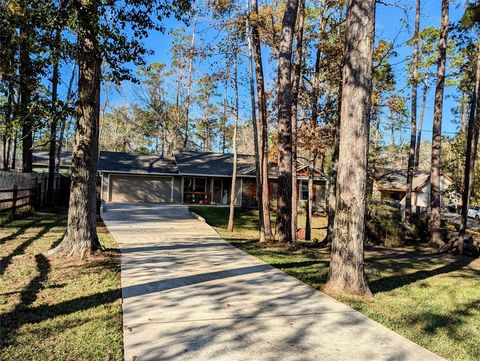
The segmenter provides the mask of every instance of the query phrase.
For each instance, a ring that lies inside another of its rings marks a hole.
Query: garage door
[[[115,202],[171,202],[173,178],[171,177],[151,177],[110,175],[110,201]]]

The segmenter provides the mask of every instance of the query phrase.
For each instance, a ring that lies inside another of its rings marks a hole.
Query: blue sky
[[[394,38],[398,56],[392,60],[397,81],[398,88],[403,88],[406,81],[405,69],[406,65],[405,59],[411,55],[412,49],[406,45],[406,41],[411,38],[413,27],[415,0],[405,1],[407,0],[396,1],[392,0],[391,4],[395,2],[401,6],[410,8],[406,22],[408,26],[401,20],[406,18],[404,10],[396,6],[377,4],[376,25],[376,37],[392,41]],[[168,64],[170,60],[169,50],[171,46],[171,38],[168,34],[169,30],[183,26],[188,34],[192,31],[182,23],[174,20],[166,20],[164,24],[167,31],[162,34],[157,32],[153,33],[145,41],[146,46],[153,51],[153,55],[147,57],[147,62],[164,62]],[[429,26],[440,26],[440,0],[423,0],[422,9],[421,28]],[[453,97],[456,89],[446,88],[445,95],[443,126],[444,134],[450,134],[456,132],[458,125],[454,123],[454,117],[450,109],[456,105]],[[109,105],[116,105],[132,103],[136,102],[135,95],[131,84],[123,84],[120,94],[113,90],[108,90]],[[430,139],[431,133],[433,110],[433,99],[434,85],[429,91],[424,123],[424,139]],[[211,72],[218,66],[219,58],[212,58],[206,61],[196,63],[195,78],[200,78],[203,74]],[[457,21],[463,13],[463,0],[453,0],[450,5],[450,18],[451,22]],[[240,89],[240,98],[241,112],[246,118],[250,111],[249,106],[248,90],[246,85]],[[205,29],[210,26],[206,17],[198,27],[202,33],[203,41],[210,40],[214,37],[214,33]],[[266,78],[273,81],[276,72],[275,63],[269,63],[265,55],[264,63],[267,74]],[[191,111],[194,117],[201,110],[194,106]],[[244,77],[246,73],[246,61],[241,66]],[[198,39],[197,44],[201,45],[202,39]],[[409,134],[409,130],[405,130],[405,135]],[[409,95],[409,88],[404,95]]]

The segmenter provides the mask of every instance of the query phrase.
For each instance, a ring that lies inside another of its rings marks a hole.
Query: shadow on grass
[[[18,328],[22,324],[22,320],[28,319],[27,313],[28,314],[27,310],[31,304],[35,301],[39,292],[44,286],[44,284],[47,280],[51,269],[50,264],[47,258],[41,254],[36,254],[35,259],[38,273],[20,293],[20,301],[11,312],[0,315],[0,324],[2,325],[0,333],[0,340],[2,340],[0,346],[4,346],[4,342],[8,343],[8,339],[13,339]]]
[[[452,340],[462,341],[465,337],[465,333],[462,329],[461,326],[469,323],[469,318],[476,317],[480,308],[480,300],[476,300],[463,305],[457,305],[454,309],[447,313],[442,313],[435,310],[430,310],[418,313],[418,312],[409,314],[408,319],[408,323],[412,325],[416,325],[421,328],[423,332],[431,335],[435,335],[442,331],[447,333],[449,338]],[[469,354],[468,359],[475,360],[480,360],[480,351],[469,348],[463,350]]]
[[[474,259],[473,258],[461,257],[443,266],[428,270],[422,270],[408,274],[396,275],[388,277],[385,277],[369,282],[371,290],[375,293],[387,292],[413,283],[418,281],[427,279],[434,276],[451,272],[457,271],[469,265]]]
[[[0,339],[5,340],[5,344],[0,344],[3,347],[8,344],[8,339],[13,341],[16,332],[23,324],[33,324],[42,322],[60,316],[71,314],[79,311],[83,311],[107,304],[113,303],[121,298],[121,291],[119,288],[86,296],[84,296],[71,300],[52,305],[42,305],[35,307],[28,307],[28,303],[21,303],[12,311],[6,314],[0,315],[0,323],[2,327],[0,331]],[[34,292],[38,292],[41,288],[39,275],[36,280],[37,284],[32,286],[29,292],[33,294],[21,298],[25,301],[28,302],[36,299],[36,294],[33,295]]]
[[[20,301],[12,311],[0,315],[0,345],[0,349],[6,346],[10,343],[14,342],[17,332],[22,325],[39,323],[56,317],[66,315],[85,310],[112,303],[121,298],[121,290],[120,288],[77,298],[52,305],[48,305],[44,304],[36,307],[31,307],[37,298],[39,292],[45,288],[45,284],[48,279],[51,268],[49,260],[41,254],[36,254],[35,259],[38,273],[20,293]],[[49,288],[62,288],[62,284],[49,286]],[[118,269],[120,266],[112,260],[112,268],[114,262]],[[63,237],[55,242],[60,242]],[[55,246],[53,242],[52,248]]]
[[[24,253],[25,251],[32,243],[41,238],[53,228],[61,224],[64,220],[57,220],[44,226],[37,234],[27,239],[18,245],[11,253],[4,257],[0,261],[0,275],[3,275],[15,256],[18,256]],[[20,229],[22,234],[28,226]],[[55,242],[59,242],[63,237]],[[39,221],[34,221],[35,224]],[[31,226],[29,221],[28,225],[29,224]]]
[[[387,292],[435,276],[464,269],[475,259],[466,257],[451,258],[442,254],[427,254],[423,252],[417,255],[413,252],[386,250],[382,248],[378,252],[388,251],[386,255],[382,254],[368,255],[366,261],[368,270],[373,273],[386,272],[393,275],[380,278],[369,281],[369,285],[373,293]],[[274,267],[291,274],[303,280],[308,279],[307,282],[325,283],[329,265],[329,255],[325,253],[321,255],[317,255],[306,261],[290,261],[293,256],[292,250],[279,248],[273,250],[255,241],[235,240],[228,239],[231,244],[257,257],[272,257],[274,262],[268,262]],[[478,276],[480,272],[472,268],[467,268],[471,278]],[[315,265],[322,266],[326,271],[321,273]],[[302,247],[307,251],[311,247]],[[406,269],[412,273],[404,273]],[[369,247],[370,252],[375,248]],[[318,275],[314,276],[317,271]]]
[[[29,228],[35,225],[38,221],[36,220],[32,220],[32,221],[25,223],[19,227],[16,231],[9,235],[4,237],[0,238],[0,245],[12,240],[21,235]],[[4,227],[4,225],[0,225],[0,227]]]
[[[272,263],[271,266],[272,266],[279,269],[284,269],[299,268],[308,267],[314,265],[322,265],[326,267],[327,267],[329,263],[328,261],[318,260],[312,260],[310,261],[289,262],[283,263]]]

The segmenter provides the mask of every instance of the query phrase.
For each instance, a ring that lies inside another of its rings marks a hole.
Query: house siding
[[[156,183],[155,179],[167,179],[170,181],[164,183],[164,190],[165,198],[164,202],[182,204],[182,186],[183,188],[182,176],[172,176],[174,177],[148,175],[120,174],[103,172],[101,184],[101,197],[104,202],[121,201],[129,201],[127,200],[117,199],[118,195],[114,194],[114,189],[112,180],[128,177],[132,181],[123,184],[123,187],[128,187],[131,194],[136,193],[136,184],[140,184],[144,181],[149,179]],[[251,177],[238,177],[236,184],[236,199],[235,206],[245,208],[257,208],[256,185],[256,179]],[[326,181],[316,181],[316,195],[315,208],[319,210],[324,210],[326,201]],[[275,208],[277,193],[277,181],[274,179],[269,181],[271,206]],[[212,192],[212,178],[206,177],[199,178],[206,178],[206,192]],[[304,209],[304,201],[299,200],[299,209]],[[228,185],[228,193],[231,189]],[[172,185],[172,177],[173,179],[173,188]],[[169,192],[167,197],[167,191]]]
[[[314,211],[326,211],[326,203],[327,181],[314,181]],[[298,204],[298,208],[303,212],[306,208],[306,200],[299,199]],[[300,197],[301,191],[301,182],[299,179],[298,188],[298,194]],[[303,180],[301,181],[307,182],[307,180]]]
[[[181,177],[177,176],[179,177],[174,177],[173,197],[173,203],[181,203],[182,201],[182,177]]]
[[[253,178],[243,178],[242,181],[242,202],[241,206],[244,208],[256,208],[257,206],[256,193],[256,180]]]

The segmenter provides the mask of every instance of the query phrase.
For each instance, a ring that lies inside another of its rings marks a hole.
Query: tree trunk
[[[3,138],[3,144],[4,142],[3,151],[3,168],[6,172],[10,167],[10,159],[11,149],[12,137],[14,137],[15,127],[12,123],[13,108],[14,96],[14,81],[10,75],[5,74],[3,78],[5,82],[8,82],[8,85],[7,89],[8,93],[7,98],[7,103],[5,109],[5,117],[4,115],[6,129],[5,130],[6,133]],[[11,63],[8,65],[12,65]],[[11,67],[8,68],[11,69]]]
[[[323,56],[323,36],[325,28],[326,0],[321,0],[321,11],[319,29],[319,36],[316,54],[314,78],[313,80],[311,96],[311,102],[312,108],[311,112],[310,125],[311,139],[314,139],[315,130],[318,124],[318,99],[320,95],[320,85],[321,63]],[[308,190],[307,213],[305,228],[305,240],[311,240],[311,222],[313,211],[313,205],[311,199],[311,191],[313,191],[313,176],[312,172],[318,152],[314,149],[310,149],[309,153],[309,171]]]
[[[11,136],[8,136],[4,135],[3,138],[3,170],[7,172],[10,168],[10,161],[11,149],[12,141]]]
[[[193,70],[193,61],[194,55],[195,39],[197,20],[197,13],[195,12],[193,23],[192,36],[191,41],[191,45],[189,57],[188,73],[187,80],[187,85],[186,108],[186,114],[184,130],[185,134],[183,147],[185,150],[188,146],[189,128],[189,117],[191,101],[192,76]],[[197,3],[195,1],[195,8]]]
[[[225,153],[226,149],[226,136],[227,122],[228,94],[228,86],[230,71],[230,61],[228,60],[226,65],[226,69],[227,73],[225,79],[225,85],[223,111],[223,118],[221,124],[221,133],[222,131],[221,140],[221,145],[222,153]],[[226,53],[224,57],[228,57],[228,53]]]
[[[331,244],[333,239],[333,229],[335,216],[336,196],[336,184],[337,180],[338,160],[338,156],[340,139],[339,135],[340,127],[340,114],[336,119],[335,129],[336,129],[335,133],[334,148],[332,155],[332,167],[330,179],[328,185],[327,211],[328,215],[327,234],[325,240],[322,242],[327,245]],[[338,105],[341,109],[341,100]],[[342,86],[340,88],[340,95]]]
[[[467,120],[469,116],[468,96],[464,93],[460,101],[461,112],[460,131],[462,132],[466,132],[467,128]]]
[[[288,0],[286,6],[282,23],[282,30],[281,34],[278,73],[278,180],[277,203],[276,238],[279,242],[292,242],[292,224],[291,220],[292,210],[292,125],[291,121],[292,105],[291,81],[292,65],[291,61],[292,53],[293,34],[296,20],[298,5],[298,0]]]
[[[99,125],[100,103],[101,60],[98,47],[98,4],[96,0],[89,1],[75,1],[78,13],[78,33],[80,53],[79,57],[78,104],[78,116],[75,136],[76,140],[72,158],[72,170],[67,232],[62,242],[55,248],[47,253],[48,256],[59,255],[82,258],[86,255],[101,249],[96,230],[96,185],[98,153],[98,133]]]
[[[63,146],[65,127],[66,129],[67,117],[62,114],[62,117],[60,131],[56,153],[55,174],[59,174],[60,167],[61,161],[61,154]],[[67,93],[66,102],[68,103],[72,100],[73,94],[73,84],[75,76],[75,72],[76,64],[73,64],[72,70],[68,86]]]
[[[420,20],[421,0],[416,0],[416,11],[415,26],[413,48],[413,77],[412,81],[411,120],[411,132],[409,153],[407,171],[407,180],[405,204],[405,220],[410,221],[412,210],[412,196],[413,176],[416,141],[417,108],[418,75],[418,58],[419,36]]]
[[[53,199],[53,194],[55,171],[55,160],[57,140],[57,132],[58,110],[57,104],[59,75],[59,62],[57,57],[53,64],[52,81],[51,115],[51,120],[50,133],[48,177],[47,186],[47,201],[48,205],[52,206],[54,202]],[[51,49],[52,53],[57,52],[60,46],[61,34],[61,30],[57,29],[55,40],[55,47]]]
[[[246,0],[246,9],[247,13],[246,20],[246,28],[248,51],[249,78],[251,107],[251,113],[253,129],[254,142],[255,158],[256,180],[257,185],[256,192],[259,214],[259,241],[265,241],[265,229],[263,219],[264,221],[262,203],[262,189],[261,185],[262,181],[261,174],[259,133],[256,112],[256,108],[255,89],[253,69],[253,59],[252,38],[250,26],[250,0]]]
[[[414,169],[417,170],[419,166],[420,150],[421,147],[422,131],[424,116],[428,90],[428,74],[426,74],[424,80],[423,91],[422,102],[419,121],[418,129],[418,133],[416,143],[415,154],[415,158]]]
[[[2,137],[2,156],[3,170],[6,171],[8,170],[9,162],[9,157],[7,157],[7,149],[8,145],[7,136],[4,134]]]
[[[459,236],[462,241],[467,227],[467,222],[469,203],[474,176],[475,164],[477,153],[480,123],[480,103],[478,100],[478,96],[480,89],[480,41],[477,47],[477,53],[476,76],[474,91],[470,103],[470,111],[468,125],[466,152],[466,156],[464,172],[464,186],[462,198],[461,223],[459,229]],[[459,249],[460,253],[463,253],[463,242],[460,242],[461,249]]]
[[[336,198],[336,188],[338,165],[338,158],[340,138],[341,105],[342,103],[341,95],[339,97],[337,108],[337,113],[335,125],[335,130],[334,147],[332,155],[332,168],[330,178],[328,184],[327,212],[328,214],[327,233],[325,238],[322,242],[325,246],[330,245],[333,239],[333,230],[335,214]],[[342,94],[343,80],[342,74],[341,77],[338,92],[340,95]],[[368,185],[368,178],[367,180],[367,187]],[[368,171],[367,174],[368,177]]]
[[[347,10],[345,49],[343,76],[340,135],[336,198],[336,211],[334,223],[333,239],[330,266],[328,279],[325,289],[331,292],[340,292],[364,295],[371,294],[364,275],[364,252],[366,197],[369,121],[371,98],[373,51],[375,20],[375,0],[350,0]]]
[[[305,0],[300,0],[298,11],[298,28],[296,34],[296,46],[294,70],[292,77],[292,147],[292,210],[292,240],[294,243],[297,239],[298,219],[298,191],[297,168],[297,154],[298,150],[297,141],[298,106],[298,100],[300,84],[300,80],[302,75],[303,51],[303,39],[305,16]]]
[[[233,232],[234,224],[234,218],[236,195],[237,166],[237,148],[236,143],[237,133],[237,129],[239,117],[239,105],[238,82],[238,48],[235,49],[234,68],[234,77],[235,105],[235,115],[233,129],[232,147],[233,149],[233,165],[232,180],[230,201],[229,218],[227,229],[228,231]]]
[[[311,101],[312,107],[310,125],[311,128],[315,128],[317,124],[318,112],[318,100],[320,93],[320,83],[321,61],[323,57],[323,35],[325,28],[326,1],[326,0],[321,0],[321,11],[319,29],[319,36],[318,43],[316,51],[315,68],[314,77],[312,86],[311,97]],[[311,129],[312,133],[315,129]]]
[[[391,142],[392,150],[394,150],[395,146],[395,122],[393,113],[393,109],[391,106],[389,111],[391,123]],[[393,156],[393,151],[392,154]],[[393,159],[392,160],[393,162]]]
[[[449,0],[442,0],[441,21],[441,27],[439,43],[439,53],[434,107],[432,145],[431,160],[431,168],[430,181],[431,185],[430,198],[431,211],[430,214],[430,227],[431,237],[430,241],[434,246],[443,247],[446,243],[442,240],[441,229],[441,191],[440,187],[441,175],[440,173],[441,169],[441,141],[442,119],[446,59],[447,41],[449,21]]]
[[[17,131],[14,131],[13,138],[12,156],[11,169],[15,170],[16,168],[17,147],[18,140],[18,136]]]
[[[270,216],[268,180],[268,130],[267,109],[261,49],[260,38],[258,26],[258,7],[257,0],[252,0],[252,9],[255,15],[255,19],[252,24],[252,42],[254,53],[255,71],[257,88],[258,122],[257,128],[258,132],[259,150],[260,174],[261,181],[258,185],[262,196],[258,198],[260,212],[258,217],[262,217],[262,221],[259,226],[263,228],[260,233],[260,242],[268,241],[272,239]]]
[[[27,28],[29,24],[22,23],[20,31],[20,38],[22,39],[20,45],[20,65],[19,69],[20,75],[20,84],[19,88],[20,102],[19,106],[22,126],[22,171],[28,173],[32,173],[32,156],[33,138],[32,119],[29,108],[30,107],[32,87],[32,66],[30,56],[30,46],[29,39],[32,36]]]
[[[314,192],[314,172],[316,160],[316,154],[310,156],[311,162],[309,165],[308,182],[308,194],[306,212],[305,238],[305,240],[311,240],[312,236],[312,226],[313,214]]]

